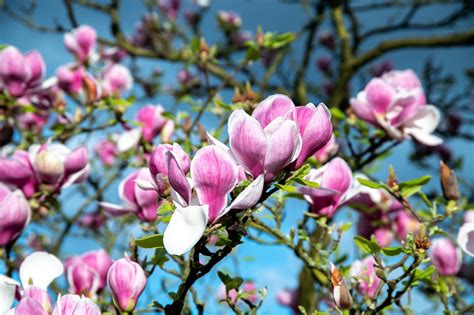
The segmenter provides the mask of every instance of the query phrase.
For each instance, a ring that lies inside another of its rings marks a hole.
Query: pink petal
[[[295,106],[291,99],[287,96],[279,94],[275,94],[268,97],[259,104],[253,112],[252,117],[256,119],[260,124],[264,128],[274,120],[279,117],[286,119],[294,119],[295,115],[294,110],[295,110]]]
[[[168,166],[168,176],[171,187],[183,198],[187,205],[189,205],[191,200],[191,188],[187,179],[183,171],[179,165],[173,153],[168,151],[166,155]]]
[[[266,148],[266,139],[264,131],[258,122],[247,114],[242,110],[237,110],[232,113],[229,119],[228,130],[229,128],[229,138],[233,156],[248,170],[254,178],[263,173]]]
[[[238,170],[237,166],[229,155],[223,150],[213,145],[199,149],[191,163],[191,173],[199,201],[203,205],[209,205],[209,221],[213,222],[225,208],[227,201],[227,196],[233,189],[237,182]]]
[[[383,114],[387,112],[394,99],[395,95],[395,90],[389,85],[384,81],[378,78],[376,78],[371,80],[365,88],[366,96],[368,102],[371,106],[374,112]]]

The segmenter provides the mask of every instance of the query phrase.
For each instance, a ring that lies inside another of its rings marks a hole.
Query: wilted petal
[[[260,124],[264,128],[274,120],[279,117],[285,119],[294,119],[294,114],[295,106],[291,99],[287,96],[280,94],[276,94],[268,97],[261,102],[259,104],[252,113],[252,117],[256,119]]]
[[[474,223],[466,223],[461,226],[461,227],[458,233],[457,240],[458,243],[462,250],[467,254],[474,257]]]
[[[40,288],[46,290],[49,284],[64,273],[64,267],[60,260],[54,255],[44,252],[34,252],[25,258],[21,264],[19,271],[21,282],[24,288],[31,284]]]
[[[264,167],[265,171],[265,181],[268,182],[274,179],[280,172],[285,167],[295,160],[298,156],[301,150],[302,141],[298,131],[298,127],[295,121],[289,120],[276,119],[264,129],[265,135],[267,139],[267,148],[265,158],[265,163]]]
[[[260,175],[236,197],[233,201],[220,215],[221,216],[225,215],[229,211],[233,209],[248,209],[254,206],[259,200],[262,194],[264,186],[264,176]]]
[[[247,114],[242,110],[236,110],[230,116],[228,125],[230,146],[231,146],[233,156],[246,168],[254,178],[263,173],[265,160],[266,144],[266,139],[264,131],[258,122]]]
[[[209,211],[207,205],[202,206],[191,206],[183,208],[178,207],[173,214],[169,223],[164,233],[164,239],[163,237],[164,246],[167,252],[172,255],[181,255],[189,251],[199,240],[203,234],[207,224]]]
[[[191,163],[191,174],[194,182],[194,186],[201,205],[209,205],[209,221],[212,222],[220,215],[227,203],[227,196],[233,189],[237,182],[238,169],[237,166],[227,152],[213,145],[199,149]]]

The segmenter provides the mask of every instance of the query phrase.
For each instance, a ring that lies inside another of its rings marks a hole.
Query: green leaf
[[[305,164],[293,173],[292,178],[303,178],[307,175],[308,175],[311,169],[311,166],[307,163]]]
[[[306,186],[315,188],[319,188],[320,187],[319,183],[310,181],[300,178],[296,178],[293,180],[299,184]]]
[[[168,213],[173,211],[175,207],[174,206],[171,202],[163,202],[163,203],[160,207],[157,212],[160,215],[164,215]]]
[[[233,289],[238,290],[241,285],[243,282],[243,278],[239,277],[234,277],[234,278],[224,272],[218,271],[218,275],[221,280],[224,284],[226,288],[226,292],[228,292]]]
[[[332,107],[330,110],[330,111],[332,115],[335,119],[340,120],[345,119],[345,115],[340,109],[336,107]]]
[[[295,35],[293,33],[289,32],[288,33],[278,34],[270,33],[266,33],[265,35],[264,42],[264,46],[268,48],[275,49],[277,49],[283,47],[287,45],[295,39]]]
[[[260,53],[257,47],[252,46],[252,47],[249,48],[246,53],[246,60],[248,61],[252,61],[256,60],[260,57]]]
[[[137,245],[143,248],[162,248],[164,247],[163,242],[163,234],[155,234],[153,235],[145,236],[139,239],[136,239],[135,241]]]
[[[382,253],[387,256],[396,256],[403,252],[403,249],[400,247],[383,247],[381,250]]]
[[[380,248],[375,241],[371,240],[369,240],[361,236],[355,236],[354,239],[355,245],[364,252],[368,254],[373,254],[377,253],[380,249]]]
[[[284,191],[291,193],[293,193],[297,191],[296,187],[287,185],[275,184],[275,188],[276,187]]]
[[[422,271],[418,270],[416,270],[415,279],[413,280],[422,280],[430,278],[433,273],[436,269],[436,267],[432,265]]]
[[[364,186],[371,188],[377,189],[384,188],[385,186],[384,184],[375,182],[371,180],[363,178],[357,178],[358,182]]]
[[[166,250],[163,248],[157,248],[155,251],[154,257],[152,259],[152,263],[157,265],[161,267],[163,267],[163,266],[169,259],[167,256]]]
[[[425,176],[407,181],[399,183],[399,187],[401,190],[406,189],[411,187],[420,186],[426,185],[431,179],[431,176],[427,175],[428,176]]]

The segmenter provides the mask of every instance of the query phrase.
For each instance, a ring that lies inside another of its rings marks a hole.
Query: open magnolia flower
[[[167,151],[168,176],[171,187],[171,195],[177,207],[164,233],[164,246],[169,254],[180,255],[188,251],[196,244],[203,234],[207,225],[215,222],[232,209],[246,209],[255,205],[259,200],[263,190],[263,175],[259,176],[236,197],[231,204],[227,206],[229,193],[238,185],[239,169],[231,155],[225,150],[215,145],[200,148],[191,163],[190,172],[192,179],[188,179],[176,158],[174,152]]]
[[[24,259],[20,266],[19,273],[21,285],[15,280],[2,275],[0,275],[0,314],[6,313],[11,307],[14,300],[17,287],[23,287],[23,292],[22,296],[26,297],[33,298],[44,307],[47,308],[48,304],[46,300],[47,295],[46,291],[48,286],[57,278],[63,274],[64,270],[63,264],[61,262],[56,256],[45,252],[34,252]]]
[[[437,127],[440,121],[440,114],[438,109],[434,106],[430,105],[426,105],[426,99],[420,82],[415,73],[409,69],[402,71],[391,71],[385,74],[380,78],[374,78],[367,85],[364,90],[358,93],[356,97],[350,100],[352,108],[358,117],[373,125],[384,129],[390,137],[400,140],[411,137],[428,146],[436,146],[442,143],[442,139],[432,134]]]
[[[329,111],[325,105],[321,104],[316,107],[312,104],[296,107],[287,96],[277,94],[268,97],[257,106],[251,116],[242,110],[236,110],[230,116],[228,124],[230,148],[233,156],[254,178],[264,173],[265,183],[273,180],[285,167],[291,164],[293,169],[301,167],[308,157],[312,156],[330,140],[332,133],[332,128]]]

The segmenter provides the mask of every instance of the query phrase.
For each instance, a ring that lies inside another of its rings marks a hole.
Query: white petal
[[[44,290],[47,290],[47,288],[52,281],[63,274],[64,270],[62,262],[54,255],[44,252],[34,252],[25,258],[23,262],[21,263],[19,271],[21,283],[25,289],[30,284],[30,280],[36,286]]]
[[[405,128],[404,130],[406,134],[413,136],[413,137],[421,143],[428,146],[435,146],[439,145],[443,143],[443,139],[434,135],[430,133],[428,133],[421,129],[417,128]]]
[[[404,127],[409,128],[415,128],[423,130],[426,133],[432,133],[436,129],[439,124],[441,117],[439,110],[435,106],[431,105],[426,105],[420,107],[414,116],[404,123]]]
[[[6,276],[2,275],[0,275],[0,314],[6,314],[10,309],[13,304],[15,296],[16,288],[17,284],[19,286],[18,282]]]
[[[148,181],[139,179],[135,179],[135,183],[140,189],[145,190],[152,190],[156,191],[158,190],[156,186],[152,183]]]
[[[164,246],[167,252],[172,255],[181,255],[189,251],[199,240],[202,236],[206,227],[208,219],[208,205],[202,206],[191,206],[184,208],[176,208],[164,233],[164,239],[163,237]]]
[[[122,133],[118,136],[117,141],[117,150],[122,153],[127,151],[135,147],[136,147],[140,140],[141,134],[142,133],[140,128],[135,128]]]
[[[257,203],[261,196],[263,191],[264,183],[264,176],[260,175],[236,197],[229,207],[225,208],[223,212],[218,216],[220,217],[224,215],[232,209],[247,209],[253,207]]]
[[[136,212],[136,208],[130,208],[115,204],[107,202],[99,202],[99,206],[105,210],[108,213],[113,216],[120,216]]]
[[[471,223],[466,223],[462,225],[458,233],[457,241],[462,250],[467,254],[474,257],[474,222],[469,222]]]

